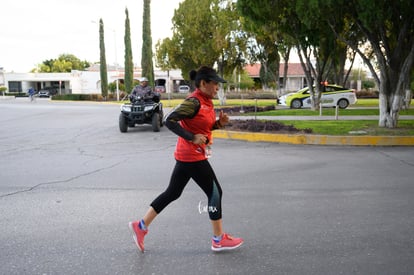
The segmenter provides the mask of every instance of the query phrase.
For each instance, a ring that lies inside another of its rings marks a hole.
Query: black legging
[[[219,220],[222,216],[221,202],[222,194],[222,190],[220,185],[211,166],[207,160],[195,162],[183,162],[177,161],[171,176],[169,185],[166,190],[157,197],[151,204],[151,205],[158,214],[170,203],[180,197],[186,185],[191,178],[195,181],[208,197],[208,212],[211,220]]]

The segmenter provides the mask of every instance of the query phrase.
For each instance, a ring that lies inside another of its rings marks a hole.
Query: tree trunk
[[[410,89],[406,89],[405,92],[405,96],[403,102],[403,109],[409,109],[411,102],[412,97],[412,93]]]
[[[317,83],[313,89],[312,88],[313,92],[311,92],[311,101],[312,105],[311,110],[315,111],[320,109],[320,104],[321,92]]]
[[[297,46],[298,54],[302,68],[305,74],[306,81],[309,88],[309,92],[311,101],[311,110],[317,110],[319,109],[319,105],[318,94],[321,94],[319,93],[315,93],[315,90],[313,86],[312,69],[311,67],[312,65],[310,61],[310,58],[305,54],[305,50],[302,51],[300,46]]]
[[[222,84],[219,86],[221,86],[217,94],[217,95],[219,99],[220,105],[222,106],[226,105],[226,97],[224,89]]]
[[[384,93],[380,93],[379,98],[379,125],[380,127],[393,128],[397,127],[400,109],[401,109],[401,104],[403,99],[401,95],[397,93],[393,95],[387,95]]]
[[[288,69],[289,57],[291,48],[289,46],[282,54],[284,61],[283,79],[283,85],[282,89],[279,90],[278,96],[280,96],[285,93],[286,93],[286,87],[287,81]]]
[[[414,46],[413,46],[410,53],[407,58],[403,63],[401,70],[393,69],[389,66],[382,69],[380,87],[380,98],[379,107],[380,111],[379,124],[380,127],[394,128],[397,127],[400,109],[402,109],[406,99],[406,91],[409,81],[409,74],[412,63],[413,65],[414,53]]]
[[[284,66],[283,77],[283,87],[281,91],[283,91],[283,93],[281,92],[279,92],[278,96],[280,96],[285,93],[286,93],[287,76],[288,72],[288,66],[289,68],[288,61],[288,60],[289,59],[285,60]]]

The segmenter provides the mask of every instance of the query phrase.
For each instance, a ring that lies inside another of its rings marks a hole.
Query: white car
[[[357,98],[354,91],[337,85],[328,84],[325,85],[321,95],[321,101],[322,107],[333,107],[337,106],[342,109],[348,108],[348,106],[357,102]],[[278,99],[278,103],[283,106],[287,106],[294,109],[298,109],[302,107],[311,107],[311,102],[309,88],[310,87],[306,87],[294,93],[289,93],[282,96]]]
[[[190,92],[190,87],[187,85],[180,85],[178,89],[179,93],[186,93]]]
[[[39,97],[49,97],[50,95],[50,94],[49,90],[40,90],[38,94]]]

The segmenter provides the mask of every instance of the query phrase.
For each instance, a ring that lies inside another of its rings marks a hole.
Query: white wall
[[[100,75],[99,71],[77,71],[75,70],[70,73],[5,73],[1,72],[3,83],[4,81],[4,86],[8,87],[8,82],[11,81],[21,82],[22,86],[22,92],[26,92],[30,87],[34,87],[34,84],[39,83],[49,83],[53,81],[60,81],[65,84],[65,89],[64,93],[81,94],[101,94],[100,83]],[[170,83],[170,92],[171,90],[171,84],[173,80],[182,79],[180,70],[173,70],[168,73],[163,71],[155,71],[154,74],[156,79],[163,78]],[[118,78],[123,79],[123,75],[116,71],[108,71],[108,82],[113,82]],[[43,87],[48,85],[42,85]]]

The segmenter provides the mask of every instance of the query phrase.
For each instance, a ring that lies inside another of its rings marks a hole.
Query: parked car
[[[49,97],[50,95],[50,91],[48,90],[43,90],[43,89],[38,92],[38,97]]]
[[[190,92],[190,87],[187,85],[180,85],[178,91],[180,93],[186,93]]]
[[[166,90],[165,86],[155,86],[154,91],[160,93],[165,93],[166,91]]]
[[[345,88],[338,85],[328,84],[324,86],[321,96],[321,101],[322,107],[332,107],[339,106],[339,108],[343,109],[347,108],[350,104],[354,104],[358,101],[354,90]],[[282,96],[278,99],[278,104],[283,106],[287,106],[294,109],[298,109],[304,107],[311,107],[311,101],[310,96],[309,87],[306,87],[294,93],[289,93]]]
[[[58,93],[58,89],[54,87],[45,87],[41,88],[41,89],[38,94],[39,97],[49,97],[57,94]]]

